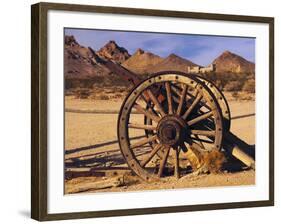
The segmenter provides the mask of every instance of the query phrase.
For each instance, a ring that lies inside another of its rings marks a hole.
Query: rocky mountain
[[[215,64],[216,70],[218,72],[224,72],[243,73],[254,73],[255,71],[255,64],[249,61],[248,61],[242,57],[233,53],[229,51],[225,51],[218,57],[213,61],[213,64]]]
[[[129,83],[125,81],[116,74],[109,70],[104,66],[102,62],[107,59],[102,58],[99,54],[89,47],[85,47],[80,45],[73,36],[65,36],[64,53],[64,70],[65,82],[66,88],[85,87],[90,87],[94,85],[113,85],[113,84],[125,86]]]
[[[66,36],[65,39],[64,58],[66,59],[64,60],[65,76],[67,78],[85,78],[109,73],[105,69],[98,65],[96,61],[100,58],[96,55],[95,51],[90,48],[87,48],[82,46],[77,42],[73,36]]]
[[[176,71],[187,72],[189,67],[199,66],[194,63],[188,60],[174,54],[171,54],[163,60],[157,64],[150,68],[150,72],[153,73],[163,71],[167,71],[171,70]]]
[[[159,56],[149,52],[145,52],[145,51],[141,49],[137,49],[137,51],[128,59],[122,63],[122,67],[123,66],[129,70],[133,71],[134,73],[141,74],[146,74],[150,72],[152,67],[163,61],[163,59]]]
[[[126,60],[131,56],[126,49],[117,45],[115,41],[111,40],[103,47],[98,51],[97,50],[97,54],[101,57],[105,58],[106,59],[110,59],[114,61],[119,63],[120,64]]]

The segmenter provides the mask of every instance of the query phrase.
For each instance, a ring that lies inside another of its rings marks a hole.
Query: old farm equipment
[[[231,117],[229,107],[223,93],[211,82],[203,78],[196,74],[191,74],[174,71],[165,71],[155,74],[144,80],[140,80],[136,74],[109,60],[102,62],[109,70],[117,74],[132,84],[133,88],[124,101],[119,113],[118,124],[117,128],[118,134],[118,139],[121,151],[128,165],[138,176],[147,181],[164,176],[172,172],[177,178],[186,174],[184,160],[185,157],[195,165],[194,170],[204,167],[204,155],[212,154],[216,155],[210,158],[209,165],[214,164],[221,154],[233,156],[247,166],[253,168],[255,167],[255,162],[253,158],[246,153],[247,144],[230,132]],[[136,131],[144,136],[140,139],[136,139],[133,133]],[[142,119],[136,118],[136,114],[142,114]],[[167,171],[168,164],[173,168]]]

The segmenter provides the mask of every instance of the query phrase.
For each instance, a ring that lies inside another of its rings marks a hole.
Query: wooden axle
[[[225,132],[223,143],[223,148],[230,154],[239,160],[243,163],[248,167],[255,169],[255,162],[254,158],[250,155],[248,154],[252,153],[249,151],[250,146],[235,135],[233,133],[229,132],[227,132],[226,134]]]

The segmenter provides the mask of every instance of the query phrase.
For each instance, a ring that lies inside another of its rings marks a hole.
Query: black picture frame
[[[31,70],[31,75],[32,79],[31,84],[31,126],[32,142],[31,153],[32,157],[31,170],[31,187],[31,218],[41,221],[50,220],[70,219],[117,216],[134,215],[162,213],[179,212],[233,208],[239,208],[267,206],[274,206],[274,18],[269,17],[246,16],[203,13],[176,11],[170,11],[130,8],[107,7],[99,6],[47,3],[39,3],[31,6],[31,26],[32,30],[31,35],[31,55],[32,59]],[[71,213],[48,214],[47,205],[47,156],[48,152],[47,147],[47,126],[48,122],[47,115],[47,110],[48,106],[47,99],[47,27],[47,14],[49,10],[58,10],[82,12],[95,13],[122,14],[145,16],[154,16],[172,18],[189,18],[211,20],[262,23],[269,25],[269,91],[269,100],[270,104],[269,111],[270,118],[269,123],[269,157],[270,161],[269,176],[269,200],[259,201],[224,203],[197,205],[176,206],[156,208],[144,208],[120,210],[79,212]]]

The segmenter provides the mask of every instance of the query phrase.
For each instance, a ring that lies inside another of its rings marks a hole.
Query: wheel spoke
[[[161,105],[156,97],[151,90],[147,90],[147,92],[150,98],[155,105],[159,111],[162,117],[164,117],[166,114],[163,109]]]
[[[191,137],[191,139],[195,141],[202,142],[210,144],[214,144],[214,142],[209,140],[202,139],[198,137],[195,138]]]
[[[185,143],[183,143],[180,145],[180,149],[184,152],[188,151],[187,150],[187,148],[185,144]]]
[[[164,169],[165,165],[166,164],[170,149],[170,147],[165,147],[165,151],[162,159],[160,163],[159,171],[158,172],[158,176],[161,177]]]
[[[173,85],[171,88],[173,92],[174,92],[179,96],[181,96],[182,90],[183,89],[177,86]],[[187,91],[186,94],[187,97],[191,99],[192,98],[198,93],[197,90],[192,92],[194,93],[194,95]]]
[[[182,94],[180,93],[182,93],[179,87],[174,85],[172,85],[171,90],[175,93],[176,93],[177,96],[178,94],[179,98]]]
[[[199,142],[200,146],[204,149],[206,149],[204,145],[200,140]],[[200,137],[196,134],[194,134],[196,138],[200,139],[198,138]]]
[[[172,96],[173,101],[177,103],[179,103],[179,99],[175,96]]]
[[[153,149],[148,156],[143,159],[140,164],[142,167],[145,167],[148,162],[149,164],[149,162],[154,156],[163,146],[161,144],[157,144],[154,148],[153,146]]]
[[[189,146],[193,148],[194,148],[194,149],[202,152],[203,151],[205,150],[200,146],[201,145],[195,142],[191,142],[193,143]]]
[[[200,101],[202,102],[199,102],[200,109],[201,107],[205,107],[210,110],[211,109],[207,104],[207,103]],[[181,96],[181,93],[179,89],[178,89],[174,86],[171,87],[174,92],[179,96]],[[198,91],[197,89],[195,92],[194,90],[194,95],[193,95],[187,91],[186,93],[186,97],[187,95],[190,99],[199,92]],[[190,107],[191,103],[187,101],[186,103],[188,107],[189,105]],[[178,103],[179,101],[180,100],[175,101]]]
[[[148,105],[150,108],[151,106],[149,102],[149,96],[148,98],[147,94],[143,93],[141,94],[140,95],[140,99],[142,99],[144,103]]]
[[[187,86],[188,85],[184,85],[182,92],[180,96],[180,100],[177,110],[177,115],[180,115],[182,110],[183,105],[186,98]]]
[[[199,144],[195,142],[191,142],[193,143],[189,146],[192,147],[198,151],[205,153],[205,152],[209,152],[212,150],[208,149],[206,150],[204,146],[203,148],[199,142]]]
[[[129,123],[128,126],[130,128],[139,129],[152,130],[156,130],[156,127],[152,125],[137,124],[135,123]]]
[[[186,111],[182,117],[184,118],[182,119],[186,119],[195,107],[200,101],[202,98],[203,97],[201,93],[198,93],[195,99],[190,106]]]
[[[149,118],[156,122],[159,122],[161,118],[153,114],[149,111],[142,108],[139,104],[135,103],[134,106],[134,107],[138,112],[142,113]]]
[[[211,130],[191,130],[191,133],[195,135],[197,135],[210,136],[214,137],[215,135],[215,131]]]
[[[173,105],[171,90],[171,86],[169,82],[165,82],[165,86],[167,95],[168,105],[168,112],[169,114],[173,114],[173,107],[172,103]]]
[[[208,112],[203,114],[187,122],[188,125],[190,126],[200,121],[208,118],[212,116],[213,114],[213,112],[211,111]]]
[[[172,151],[174,151],[175,162],[174,160],[175,164],[174,175],[177,179],[180,177],[179,170],[179,153],[178,148],[176,148]]]
[[[142,140],[139,141],[130,145],[130,147],[131,149],[139,147],[144,145],[148,143],[156,140],[157,139],[157,135],[152,135],[154,136],[151,136]]]

